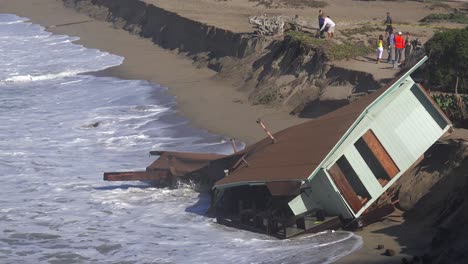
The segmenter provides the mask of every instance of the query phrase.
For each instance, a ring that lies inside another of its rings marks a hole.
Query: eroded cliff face
[[[414,168],[406,173],[399,181],[399,206],[406,211],[405,218],[409,221],[415,222],[420,226],[432,228],[432,240],[427,249],[424,263],[452,264],[459,263],[465,263],[468,256],[466,249],[467,245],[468,226],[466,224],[468,216],[468,146],[465,141],[455,140],[445,140],[440,142],[429,149],[425,154],[425,159]]]
[[[348,89],[365,83],[369,89],[378,89],[378,83],[374,81],[371,75],[363,72],[353,72],[333,67],[322,48],[314,48],[294,39],[287,37],[282,40],[274,40],[270,38],[260,37],[250,33],[236,33],[188,19],[177,14],[138,0],[63,0],[64,4],[99,20],[105,20],[113,23],[115,27],[121,28],[145,38],[149,38],[156,44],[164,48],[178,51],[192,58],[197,66],[208,67],[218,72],[218,78],[231,82],[234,86],[248,94],[250,103],[257,104],[267,104],[281,107],[285,107],[293,113],[302,115],[310,104],[320,99],[326,89],[347,89],[351,93],[354,89]],[[333,98],[339,100],[346,100],[346,98]]]
[[[259,38],[252,38],[247,34],[234,33],[227,30],[221,29],[191,20],[142,1],[136,0],[63,0],[66,6],[75,8],[78,11],[86,13],[94,18],[111,22],[117,27],[150,39],[156,44],[168,49],[177,49],[182,52],[186,52],[190,54],[208,52],[212,58],[219,57],[228,56],[240,58],[255,52]]]

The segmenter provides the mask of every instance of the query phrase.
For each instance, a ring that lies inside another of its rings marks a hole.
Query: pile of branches
[[[275,16],[271,17],[265,16],[253,16],[249,18],[249,23],[254,25],[256,27],[256,31],[258,35],[272,36],[284,33],[286,20],[284,16]]]

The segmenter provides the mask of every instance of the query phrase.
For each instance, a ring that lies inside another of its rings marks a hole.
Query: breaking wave
[[[41,81],[47,80],[58,79],[77,75],[81,73],[84,73],[88,71],[86,70],[74,70],[72,71],[67,71],[55,74],[47,74],[35,76],[31,75],[26,75],[10,77],[2,81],[4,83],[13,83]]]

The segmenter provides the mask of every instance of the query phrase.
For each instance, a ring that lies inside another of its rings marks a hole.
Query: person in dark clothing
[[[393,31],[392,20],[391,16],[390,18],[390,14],[388,11],[387,14],[386,20],[384,24],[386,25],[385,34],[386,37],[389,33],[390,35],[390,31]]]
[[[393,29],[391,29],[387,38],[388,55],[387,62],[389,63],[393,63],[393,59],[392,55],[395,48],[395,35],[393,33]]]
[[[412,45],[411,46],[410,36],[409,32],[406,32],[405,41],[405,59],[406,61],[409,57],[411,53]]]
[[[323,33],[324,35],[325,30],[320,30],[323,26],[324,22],[324,18],[323,11],[321,10],[319,10],[318,20],[319,24],[319,38],[323,38]]]

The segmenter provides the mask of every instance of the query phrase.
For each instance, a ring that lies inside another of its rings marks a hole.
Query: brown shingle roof
[[[146,171],[152,171],[163,170],[170,171],[172,175],[177,176],[182,176],[200,169],[210,164],[211,161],[222,159],[228,155],[213,154],[209,153],[192,153],[180,152],[162,151],[159,155],[160,157],[149,166],[147,167]]]
[[[382,88],[339,109],[316,119],[285,129],[275,134],[276,143],[272,144],[270,138],[266,138],[253,145],[249,146],[243,151],[246,155],[245,158],[249,165],[247,167],[244,162],[228,176],[215,183],[215,186],[253,182],[285,181],[283,180],[293,181],[306,180],[338,142],[365,109],[370,104],[393,85],[400,78],[396,78]]]

